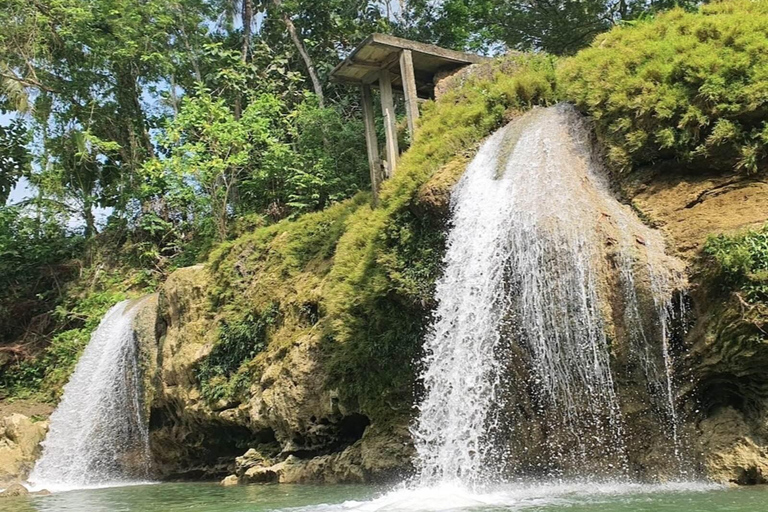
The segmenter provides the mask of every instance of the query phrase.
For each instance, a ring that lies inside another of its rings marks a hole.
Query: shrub
[[[705,246],[704,251],[714,262],[717,275],[726,289],[734,289],[743,293],[746,300],[753,302],[768,302],[768,224],[759,229],[750,230],[734,235],[720,235],[709,238]]]
[[[249,381],[245,372],[239,372],[243,364],[251,359],[265,348],[268,330],[275,322],[279,313],[277,304],[273,303],[259,313],[248,312],[242,319],[225,321],[220,326],[218,343],[213,347],[209,355],[200,362],[195,372],[203,397],[212,402],[223,399],[230,399],[246,391]]]
[[[624,170],[662,158],[675,158],[688,163],[703,163],[712,168],[757,171],[768,156],[768,1],[737,0],[717,2],[703,6],[698,14],[677,9],[627,26],[620,26],[596,38],[591,47],[562,62],[558,70],[559,91],[563,98],[573,102],[595,120],[599,136],[606,142],[608,159],[615,166]]]

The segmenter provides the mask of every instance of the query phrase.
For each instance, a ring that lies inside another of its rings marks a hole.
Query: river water
[[[378,511],[511,511],[566,512],[756,512],[768,510],[768,487],[758,487],[731,489],[705,484],[669,484],[658,486],[622,484],[563,484],[507,485],[503,488],[483,493],[462,492],[450,487],[410,490],[365,486],[255,485],[224,488],[214,483],[166,483],[160,484],[81,490],[57,493],[47,496],[0,499],[0,512],[147,512],[161,511],[165,512],[188,511],[202,512],[291,511],[295,512]]]

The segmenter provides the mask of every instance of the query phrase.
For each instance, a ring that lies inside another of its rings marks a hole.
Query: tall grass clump
[[[557,75],[560,95],[593,118],[599,135],[606,145],[608,159],[613,166],[625,170],[661,159],[675,159],[686,164],[713,169],[757,172],[768,158],[768,0],[732,0],[706,4],[695,14],[677,8],[650,19],[618,27],[596,38],[592,46],[561,62]]]

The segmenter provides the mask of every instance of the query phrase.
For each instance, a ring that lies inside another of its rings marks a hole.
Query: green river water
[[[731,489],[703,484],[670,484],[662,486],[650,486],[619,484],[562,484],[509,486],[480,494],[463,492],[449,486],[435,489],[393,490],[363,486],[257,485],[225,488],[213,483],[166,483],[162,484],[71,491],[45,496],[0,499],[0,512],[88,512],[153,511],[171,512],[184,511],[206,512],[289,511],[301,512],[310,511],[328,512],[343,511],[455,511],[600,512],[768,512],[768,487],[758,487]]]

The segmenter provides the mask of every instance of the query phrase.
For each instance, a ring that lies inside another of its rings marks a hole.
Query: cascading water
[[[106,485],[120,485],[147,478],[150,465],[147,425],[143,419],[137,344],[134,336],[133,322],[139,308],[135,301],[123,301],[112,307],[102,320],[81,357],[69,382],[65,387],[61,401],[51,417],[50,430],[43,444],[43,453],[28,479],[34,487],[54,490]]]
[[[627,367],[642,366],[647,394],[634,400],[655,414],[656,424],[677,454],[679,450],[667,325],[674,292],[685,285],[678,265],[663,253],[663,240],[611,194],[593,152],[588,130],[573,109],[564,105],[532,111],[488,138],[452,193],[452,219],[443,274],[436,293],[438,305],[432,334],[426,339],[423,377],[425,392],[413,431],[422,486],[453,481],[471,485],[503,480],[507,474],[628,476],[631,465],[627,455],[626,424],[613,366],[621,358]],[[611,345],[624,340],[625,354]]]

